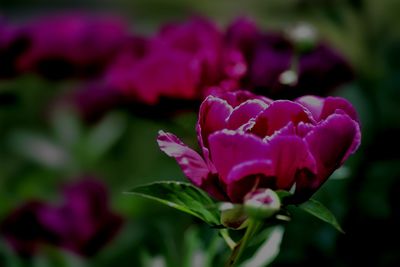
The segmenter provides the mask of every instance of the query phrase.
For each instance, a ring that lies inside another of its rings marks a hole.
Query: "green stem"
[[[235,266],[235,265],[251,239],[254,235],[259,229],[261,225],[260,221],[249,220],[248,226],[246,231],[243,237],[237,244],[234,248],[228,260],[225,264],[225,267],[231,267]]]
[[[229,234],[228,229],[221,229],[220,232],[220,234],[223,238],[228,246],[231,250],[235,250],[234,249],[236,246],[237,245],[235,241],[231,238]]]

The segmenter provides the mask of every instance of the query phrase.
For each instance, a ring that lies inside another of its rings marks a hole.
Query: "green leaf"
[[[289,197],[293,196],[293,194],[287,191],[283,190],[278,190],[274,192],[278,195],[278,196],[282,203],[285,203],[286,199],[291,198]]]
[[[257,244],[258,249],[254,253],[250,258],[243,262],[240,266],[243,267],[263,267],[267,266],[272,263],[274,259],[278,256],[284,232],[284,227],[280,226],[274,226],[276,227],[269,228],[258,234],[259,237],[262,237],[263,242]]]
[[[331,211],[326,208],[323,204],[313,199],[309,199],[308,201],[298,206],[301,208],[301,209],[316,217],[325,222],[326,222],[331,225],[339,231],[343,233],[345,233],[344,232],[335,217],[331,212]]]
[[[63,147],[46,137],[32,132],[19,130],[12,133],[8,142],[11,148],[18,154],[26,158],[27,159],[46,167],[55,169],[62,168],[67,165],[70,160],[69,156],[63,148]]]
[[[206,257],[204,250],[203,250],[201,245],[201,241],[198,228],[194,227],[189,227],[186,231],[184,235],[184,249],[183,258],[183,266],[185,267],[189,267],[196,266],[196,265],[200,260],[201,265],[199,266],[204,266],[205,257]]]
[[[212,226],[218,226],[220,223],[219,217],[220,217],[219,211],[215,202],[202,190],[188,183],[172,181],[163,181],[137,187],[127,192],[131,194],[139,195],[146,198],[152,199],[169,206],[192,215],[201,219]]]
[[[56,137],[60,144],[69,149],[74,145],[76,145],[82,137],[83,131],[83,126],[77,114],[71,110],[67,108],[62,108],[64,109],[59,109],[52,113],[52,119],[51,121],[53,130]]]
[[[87,137],[86,144],[86,152],[92,161],[94,161],[102,157],[117,142],[122,135],[126,127],[126,122],[124,117],[117,113],[110,113],[105,118],[92,128]]]

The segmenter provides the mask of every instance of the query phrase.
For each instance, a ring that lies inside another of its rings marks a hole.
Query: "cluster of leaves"
[[[196,217],[203,221],[213,228],[220,229],[220,235],[225,238],[228,246],[234,251],[239,248],[240,242],[233,241],[229,235],[228,229],[221,223],[221,213],[220,204],[211,199],[204,191],[188,183],[173,181],[163,181],[137,187],[126,193],[136,195],[153,200]],[[281,226],[282,222],[289,219],[287,209],[288,207],[284,205],[274,218],[270,218],[268,221],[262,222],[264,229],[258,236],[257,240],[251,243],[247,249],[247,256],[246,261],[243,266],[267,266],[278,254],[281,240],[276,240],[282,238],[282,230]],[[321,203],[314,199],[311,199],[297,207],[302,210],[331,225],[339,231],[343,231],[333,214]],[[278,194],[282,203],[292,194],[286,191],[279,191]],[[249,262],[254,262],[253,265]]]

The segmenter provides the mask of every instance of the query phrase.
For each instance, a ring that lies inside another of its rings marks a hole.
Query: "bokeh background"
[[[151,35],[165,22],[182,21],[194,15],[207,16],[223,28],[239,16],[249,16],[263,29],[280,29],[300,23],[307,23],[315,27],[319,37],[343,54],[354,68],[355,79],[330,93],[345,97],[353,103],[360,115],[363,136],[361,148],[323,187],[316,195],[337,217],[347,234],[340,234],[331,227],[300,212],[293,211],[293,220],[287,225],[279,256],[271,266],[400,266],[400,200],[400,16],[400,2],[395,0],[323,0],[218,1],[172,0],[54,1],[0,0],[0,15],[12,24],[25,23],[31,19],[46,15],[77,11],[112,14],[128,20],[132,32]],[[144,116],[137,112],[113,109],[94,121],[89,122],[72,109],[59,108],[60,99],[82,83],[79,79],[49,80],[33,73],[26,73],[16,77],[0,79],[0,221],[5,221],[14,210],[32,200],[60,205],[65,201],[62,192],[63,185],[75,183],[90,176],[105,184],[109,194],[110,210],[122,217],[123,222],[115,236],[91,256],[86,256],[58,246],[45,247],[31,257],[24,257],[15,252],[4,237],[0,237],[0,266],[181,266],[220,266],[219,260],[225,256],[226,251],[216,232],[195,219],[167,207],[122,193],[137,185],[160,180],[185,180],[176,163],[159,151],[155,140],[159,129],[171,131],[182,137],[187,144],[196,144],[195,135],[196,112],[182,112],[169,116]],[[73,214],[65,220],[76,221],[78,225],[82,223],[80,213]],[[28,216],[23,227],[28,235],[32,220]],[[100,200],[106,194],[101,189]]]

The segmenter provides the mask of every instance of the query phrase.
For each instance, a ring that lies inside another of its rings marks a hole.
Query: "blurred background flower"
[[[100,16],[95,16],[89,13],[82,14],[76,13],[69,13],[40,17],[26,21],[22,27],[29,41],[30,45],[26,51],[20,55],[16,63],[19,71],[24,72],[33,72],[38,73],[50,79],[57,79],[73,77],[83,77],[98,74],[107,64],[116,52],[121,48],[124,41],[128,36],[129,32],[128,24],[123,22],[122,17]]]
[[[305,94],[326,95],[333,89],[351,80],[353,76],[352,70],[348,61],[340,54],[326,44],[320,42],[317,38],[314,28],[310,25],[300,24],[293,27],[289,33],[274,31],[262,31],[257,27],[255,23],[248,19],[239,19],[230,26],[227,33],[228,42],[239,50],[246,59],[247,71],[242,79],[243,87],[257,92],[273,98],[287,98],[291,99]]]
[[[6,216],[5,220],[0,225],[1,233],[14,250],[19,254],[26,257],[31,256],[39,249],[41,245],[48,245],[57,246],[71,251],[83,256],[94,256],[108,241],[112,240],[122,226],[122,218],[109,210],[109,207],[107,191],[104,185],[92,178],[86,177],[81,177],[79,181],[64,187],[64,195],[65,199],[61,205],[57,206],[41,201],[31,200],[16,209]]]

